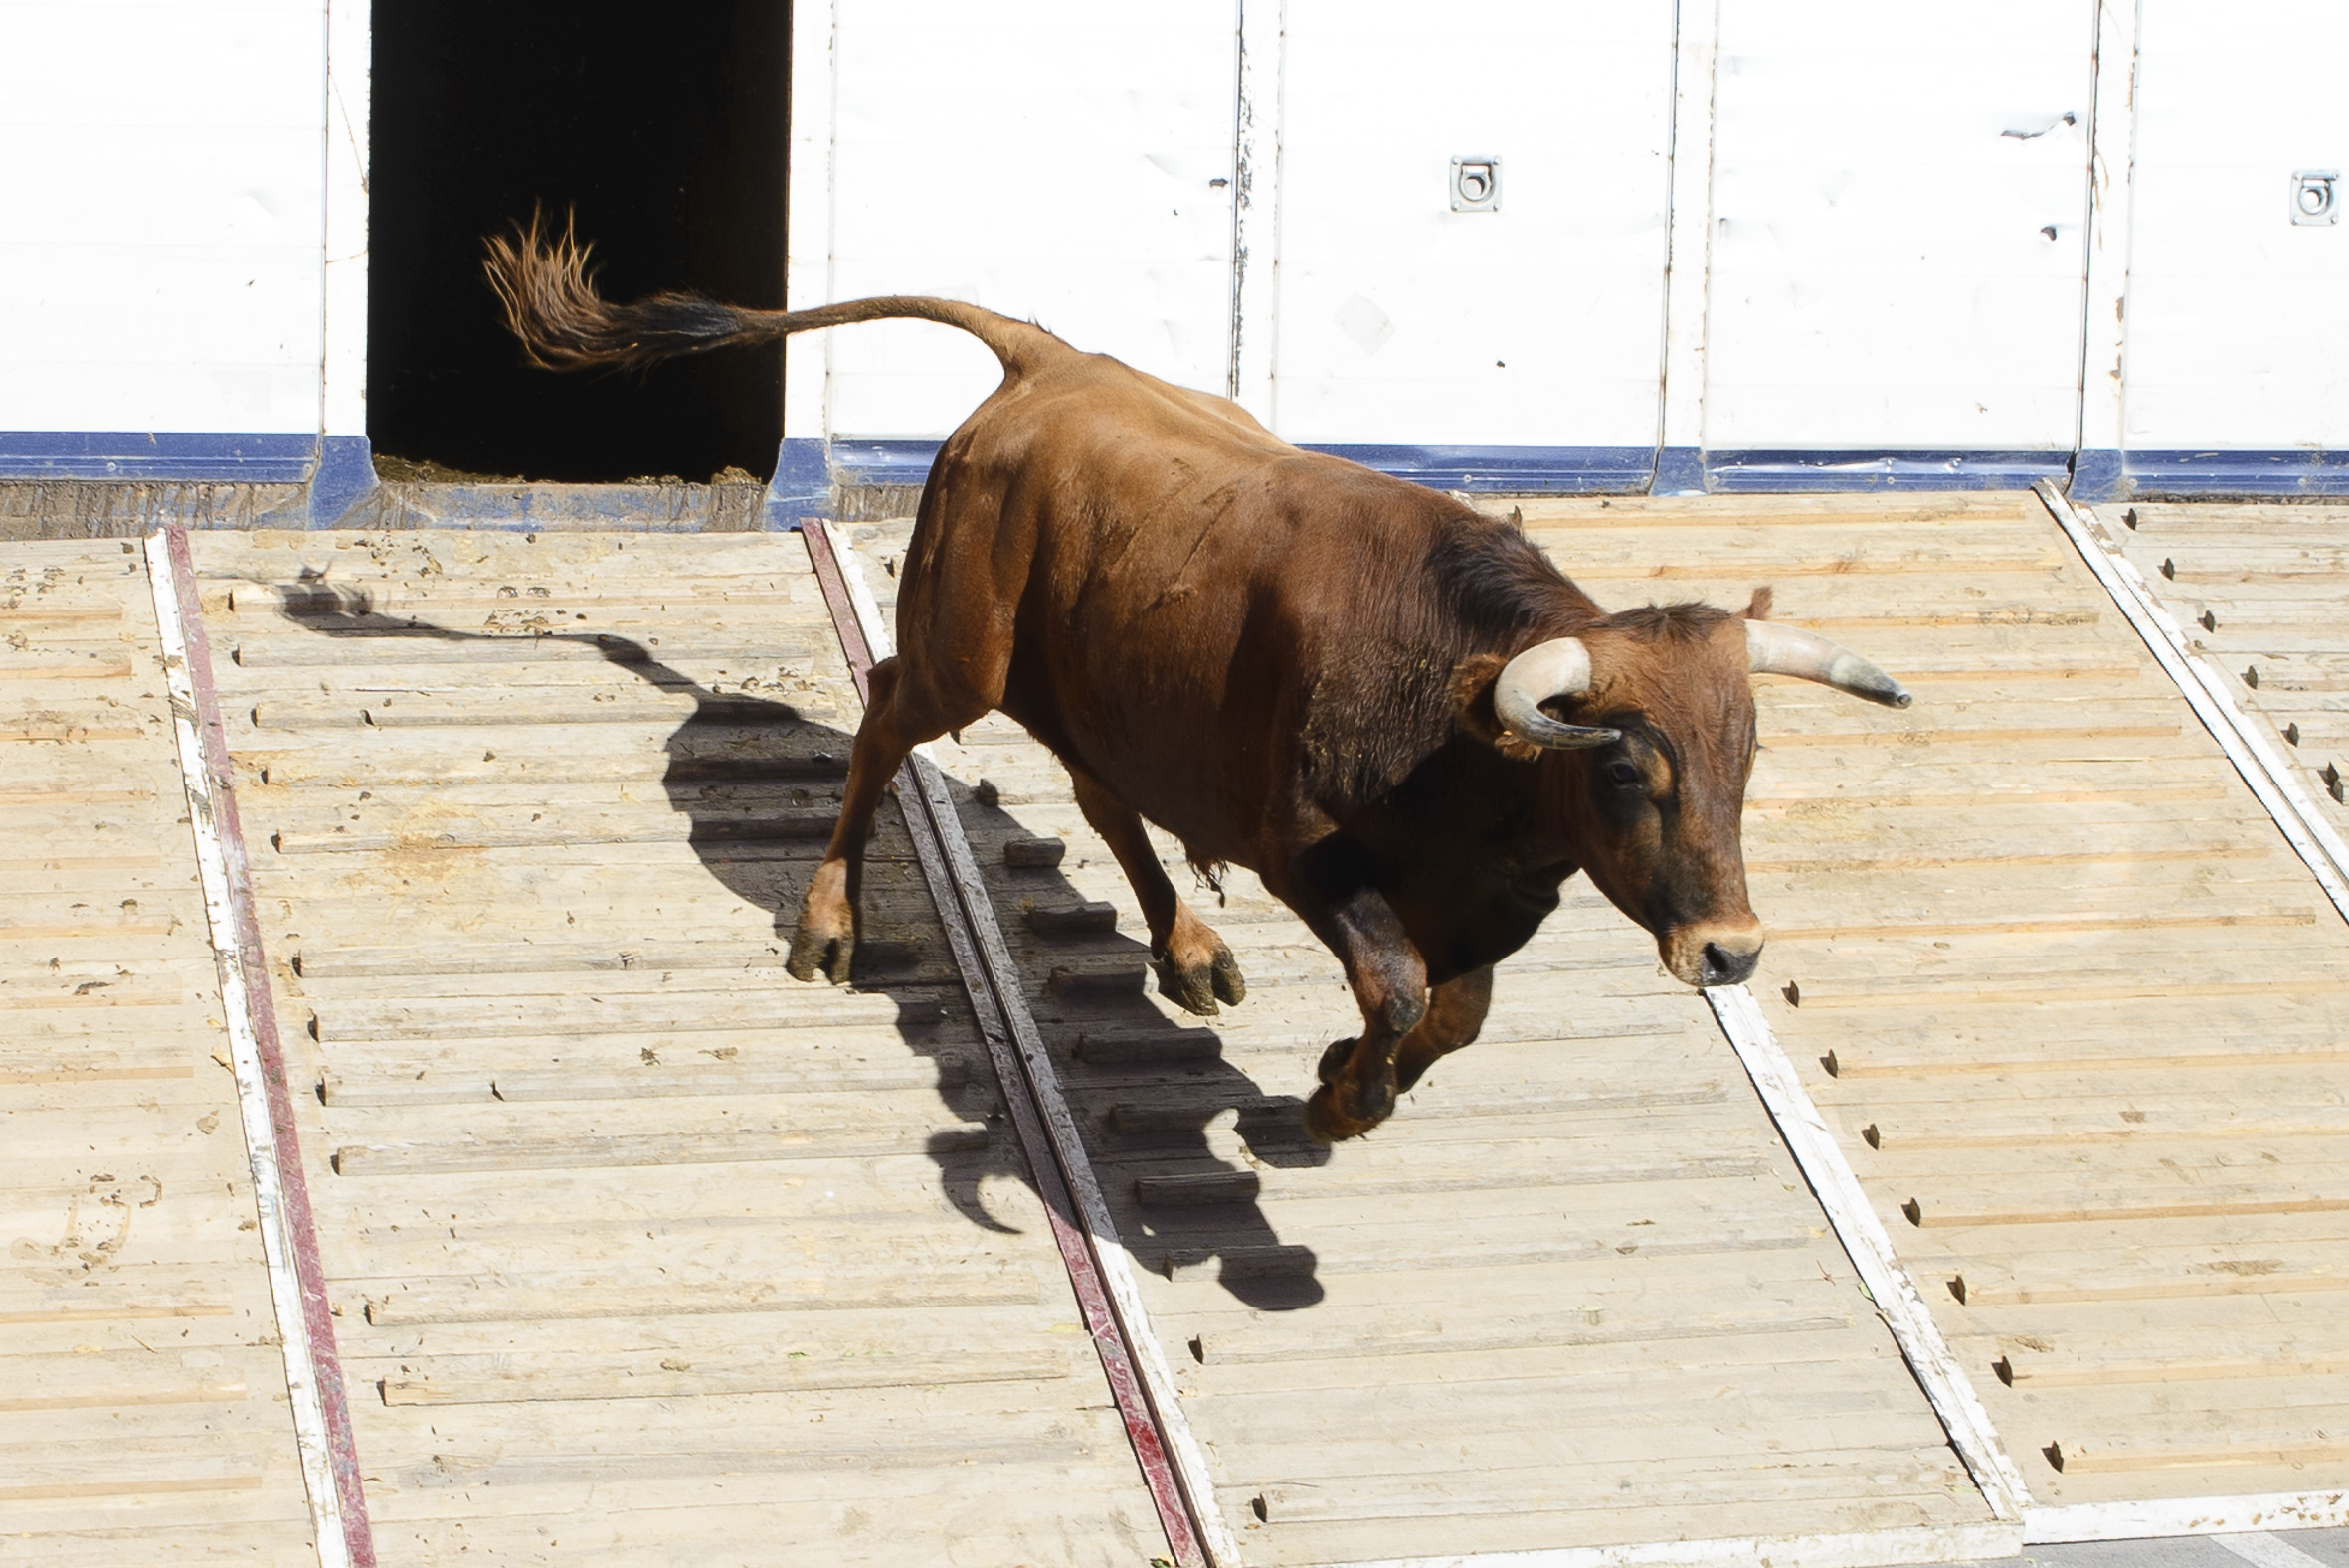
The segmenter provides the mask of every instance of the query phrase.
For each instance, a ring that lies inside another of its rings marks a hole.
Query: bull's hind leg
[[[1141,904],[1149,932],[1152,958],[1161,992],[1190,1013],[1216,1015],[1218,1000],[1236,1005],[1245,998],[1245,985],[1235,958],[1221,939],[1180,900],[1161,863],[1137,812],[1090,776],[1071,767],[1070,772],[1077,801],[1086,819],[1110,846]]]
[[[915,746],[977,721],[993,705],[979,696],[952,702],[927,693],[909,679],[901,659],[893,656],[874,665],[869,674],[870,697],[853,745],[841,808],[823,860],[811,880],[791,943],[787,969],[795,978],[812,981],[820,970],[833,984],[846,983],[860,927],[861,870],[865,848],[880,797]]]

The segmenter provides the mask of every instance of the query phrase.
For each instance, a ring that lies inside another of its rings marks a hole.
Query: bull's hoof
[[[1224,1003],[1237,1005],[1245,1000],[1247,988],[1236,959],[1228,950],[1219,943],[1211,968],[1211,979],[1215,995]]]
[[[1236,961],[1228,948],[1218,941],[1206,961],[1180,964],[1172,953],[1153,955],[1152,962],[1160,992],[1184,1010],[1203,1017],[1218,1014],[1218,1001],[1236,1005],[1245,999],[1246,986]]]
[[[832,984],[844,984],[848,981],[855,944],[852,935],[831,935],[815,932],[804,924],[794,934],[786,967],[791,977],[803,981],[813,981],[820,974]]]
[[[856,944],[853,915],[828,917],[814,908],[804,909],[792,939],[786,966],[787,972],[800,981],[813,981],[819,972],[834,985],[847,983]]]
[[[792,978],[812,982],[820,971],[832,984],[846,984],[856,944],[856,916],[853,898],[849,897],[847,868],[841,862],[829,861],[819,866],[807,891],[792,940],[786,967]]]
[[[1317,1078],[1322,1085],[1329,1085],[1335,1082],[1353,1053],[1358,1041],[1355,1038],[1345,1038],[1333,1042],[1324,1052],[1317,1066]]]
[[[1383,1123],[1393,1110],[1393,1097],[1387,1095],[1385,1107],[1372,1115],[1360,1114],[1375,1108],[1355,1106],[1352,1111],[1341,1106],[1342,1091],[1338,1084],[1325,1084],[1312,1095],[1304,1107],[1303,1120],[1305,1132],[1316,1143],[1328,1145],[1361,1135]]]

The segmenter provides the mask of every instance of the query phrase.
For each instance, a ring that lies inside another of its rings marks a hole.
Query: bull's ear
[[[1499,720],[1493,702],[1495,682],[1509,661],[1505,655],[1481,654],[1468,658],[1455,667],[1450,684],[1456,724],[1462,732],[1492,747],[1514,761],[1533,761],[1542,756],[1542,749],[1510,732]]]
[[[1774,592],[1770,586],[1764,585],[1753,590],[1748,605],[1742,612],[1742,618],[1750,620],[1767,620],[1774,607]]]

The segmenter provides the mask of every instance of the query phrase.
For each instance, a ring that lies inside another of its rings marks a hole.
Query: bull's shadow
[[[1209,1127],[1232,1124],[1253,1165],[1284,1167],[1324,1164],[1330,1152],[1303,1136],[1300,1100],[1269,1094],[1223,1058],[1213,1030],[1176,1029],[1138,991],[1112,988],[1047,999],[1042,1020],[1060,1048],[1082,1038],[1095,1046],[1081,1062],[1059,1048],[1105,1190],[1128,1245],[1148,1262],[1188,1270],[1219,1261],[1219,1282],[1243,1304],[1268,1310],[1309,1307],[1323,1298],[1310,1249],[1282,1245],[1253,1195],[1257,1179],[1210,1148]],[[708,873],[737,897],[764,910],[787,940],[830,825],[853,737],[771,698],[713,691],[629,637],[590,633],[540,633],[533,641],[583,646],[656,690],[691,697],[695,708],[666,738],[663,782],[672,809],[689,820],[688,840]],[[942,1106],[957,1118],[985,1115],[994,1126],[984,1150],[952,1133],[933,1137],[930,1149],[944,1195],[976,1226],[1004,1231],[980,1196],[985,1178],[1011,1174],[1034,1185],[999,1111],[992,1065],[968,1029],[944,1025],[941,1012],[957,1013],[963,995],[918,867],[887,852],[905,833],[888,808],[877,825],[864,883],[865,932],[850,978],[854,990],[891,997],[906,1048],[932,1063]],[[377,612],[365,592],[309,577],[278,589],[286,617],[324,636],[513,644],[514,635],[468,632]],[[1020,902],[1044,909],[1082,907],[1084,897],[1052,867],[1016,872]],[[1085,952],[1096,964],[1143,963],[1145,946],[1121,935],[1091,935]],[[1204,1199],[1148,1207],[1138,1164],[1166,1188]],[[1089,1118],[1083,1101],[1115,1099]]]

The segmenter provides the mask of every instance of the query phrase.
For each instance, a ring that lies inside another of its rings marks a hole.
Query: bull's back
[[[1173,387],[1090,355],[1075,374],[1003,391],[958,433],[924,502],[929,597],[941,608],[984,602],[1012,624],[999,706],[1059,754],[1204,856],[1252,865],[1269,806],[1296,783],[1298,740],[1330,640],[1373,609],[1416,560],[1411,522],[1442,497],[1276,440],[1234,404]]]
[[[1040,374],[1010,377],[941,448],[907,559],[899,628],[912,664],[929,661],[938,677],[966,683],[1199,854],[1251,865],[1267,808],[1298,776],[1297,741],[1332,638],[1349,646],[1424,557],[1423,523],[1451,502],[1430,491],[1281,442],[1233,403],[1149,378],[1103,355],[1071,355]]]

